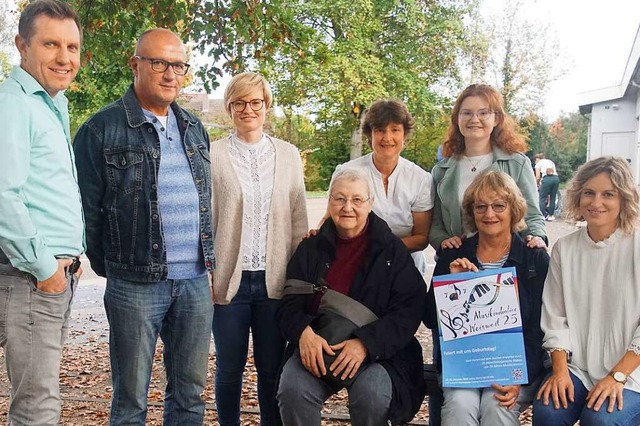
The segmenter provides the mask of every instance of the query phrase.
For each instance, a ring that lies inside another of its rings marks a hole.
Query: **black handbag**
[[[310,325],[314,332],[325,339],[329,344],[333,345],[352,338],[354,331],[379,319],[376,315],[364,305],[345,295],[329,288],[327,284],[323,279],[319,279],[319,284],[313,284],[305,281],[294,279],[290,279],[285,282],[284,295],[297,294],[308,294],[322,293],[317,318],[312,321]],[[350,386],[357,377],[366,367],[368,360],[365,359],[354,376],[343,380],[340,375],[336,377],[328,369],[340,352],[336,351],[336,355],[332,356],[323,352],[324,362],[328,372],[321,378],[329,384],[343,387]]]

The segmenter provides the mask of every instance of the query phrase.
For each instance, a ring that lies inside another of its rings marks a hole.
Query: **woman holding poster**
[[[544,349],[550,352],[552,367],[538,392],[534,407],[534,425],[572,425],[579,420],[582,426],[597,425],[640,425],[640,284],[640,234],[637,229],[639,213],[639,198],[630,168],[624,158],[602,157],[588,162],[578,169],[567,192],[566,204],[570,217],[587,221],[587,227],[562,238],[554,246],[550,271],[543,295],[542,328],[544,332]]]
[[[507,173],[496,171],[486,171],[478,176],[465,191],[462,203],[463,215],[468,227],[477,233],[463,241],[460,247],[443,250],[435,267],[434,276],[464,272],[472,272],[513,266],[517,271],[519,303],[528,375],[527,385],[494,385],[484,388],[456,388],[444,387],[444,404],[442,410],[442,425],[519,425],[519,413],[531,402],[543,370],[542,332],[540,328],[540,318],[542,291],[550,258],[544,249],[530,249],[517,232],[525,228],[524,219],[527,208],[527,203],[515,182]],[[428,296],[426,323],[430,329],[437,329],[438,323],[433,285]]]

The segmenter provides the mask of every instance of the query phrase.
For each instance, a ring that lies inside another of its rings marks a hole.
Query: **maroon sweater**
[[[327,272],[325,278],[330,288],[348,296],[354,277],[362,265],[365,253],[367,249],[367,237],[366,226],[362,233],[355,237],[351,238],[336,238],[336,255]]]

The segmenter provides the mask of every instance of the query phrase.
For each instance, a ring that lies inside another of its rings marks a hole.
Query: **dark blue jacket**
[[[544,352],[542,348],[543,334],[540,325],[542,294],[549,264],[549,256],[545,249],[529,249],[518,234],[513,233],[510,253],[503,267],[515,266],[518,279],[518,289],[528,373],[530,384],[543,374],[543,362]],[[433,276],[445,275],[450,273],[449,266],[452,261],[458,258],[466,258],[479,267],[479,262],[476,255],[478,242],[478,234],[464,240],[462,246],[458,249],[445,249],[440,252]],[[437,323],[435,299],[432,285],[427,296],[427,309],[425,313],[424,322],[429,329],[437,329]]]
[[[81,126],[74,139],[74,147],[78,177],[86,223],[87,253],[93,270],[99,275],[140,282],[157,282],[166,279],[168,270],[158,199],[158,174],[161,157],[159,137],[153,124],[147,121],[131,86],[123,97],[101,110]],[[175,114],[199,198],[201,245],[207,270],[214,266],[214,257],[211,224],[211,178],[208,135],[202,124],[196,117],[182,109],[174,102],[170,106]]]

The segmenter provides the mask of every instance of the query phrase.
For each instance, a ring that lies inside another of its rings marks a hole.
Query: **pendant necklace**
[[[477,168],[477,167],[479,164],[489,153],[486,154],[482,156],[481,158],[474,163],[469,157],[465,155],[465,157],[472,167],[471,170],[471,172],[476,172]]]

